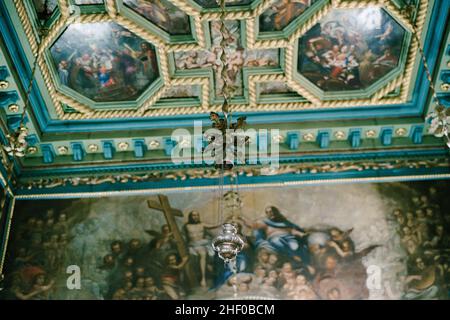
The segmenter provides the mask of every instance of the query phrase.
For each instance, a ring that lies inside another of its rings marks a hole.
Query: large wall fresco
[[[133,300],[249,298],[253,297],[283,299],[449,299],[449,216],[450,200],[446,196],[450,190],[447,182],[424,183],[355,184],[241,191],[238,199],[234,193],[226,193],[224,219],[239,213],[238,230],[246,240],[246,246],[237,259],[237,273],[233,273],[213,252],[210,245],[211,239],[220,231],[217,210],[217,192],[186,192],[166,194],[171,207],[183,211],[182,216],[175,216],[176,224],[172,226],[161,211],[149,208],[148,200],[158,201],[155,196],[130,196],[90,199],[19,201],[16,205],[5,267],[6,279],[3,299],[129,299]],[[74,265],[80,267],[81,289],[68,290],[66,267]],[[182,234],[183,241],[176,241],[175,232]],[[183,247],[188,255],[180,255]]]
[[[378,8],[366,8],[364,9],[334,9],[317,24],[308,31],[304,36],[299,39],[298,60],[298,71],[318,87],[325,91],[339,91],[365,89],[382,78],[398,66],[404,41],[405,31],[399,24],[382,9]]]
[[[171,3],[165,0],[124,0],[124,4],[151,22],[170,34],[175,35],[186,35],[191,33],[189,18],[189,16]]]
[[[125,101],[134,100],[142,94],[159,75],[156,53],[153,45],[140,38],[128,30],[115,23],[105,22],[101,23],[71,24],[53,45],[50,51],[59,80],[61,85],[66,86],[87,97],[97,102],[118,101]]]

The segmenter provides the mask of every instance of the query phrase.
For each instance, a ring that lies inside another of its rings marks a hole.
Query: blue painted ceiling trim
[[[329,153],[310,155],[281,156],[279,160],[280,164],[295,163],[318,162],[360,161],[369,160],[411,158],[418,158],[422,157],[427,158],[436,157],[440,158],[449,156],[449,152],[446,148],[442,147],[443,148],[419,150],[415,149],[395,150],[391,150],[364,152],[365,151],[340,154],[331,154]],[[84,165],[80,167],[61,168],[55,167],[41,169],[37,168],[28,169],[24,168],[21,174],[21,178],[39,177],[42,176],[51,177],[63,175],[81,175],[86,174],[119,173],[124,172],[128,173],[133,172],[142,172],[154,170],[174,170],[198,168],[205,168],[205,165],[176,165],[170,162],[160,163],[144,163],[125,164],[119,165],[108,165],[104,163],[100,165]]]
[[[407,177],[409,182],[412,176],[422,176],[421,180],[425,180],[424,176],[433,175],[450,174],[450,168],[426,168],[416,169],[405,168],[393,170],[375,170],[357,171],[334,173],[326,173],[286,174],[274,176],[254,176],[250,177],[244,176],[239,176],[239,183],[241,187],[247,184],[254,184],[287,183],[286,186],[289,186],[289,182],[302,181],[313,181],[318,183],[322,180],[328,184],[330,179],[337,182],[342,179],[357,179],[366,178],[365,182],[377,182],[377,178],[386,177],[391,181],[398,181],[402,176]],[[80,196],[69,194],[84,192],[90,193],[95,192],[147,190],[145,189],[176,188],[193,187],[208,186],[212,187],[217,186],[217,179],[213,178],[209,179],[165,180],[148,182],[132,183],[108,183],[91,186],[65,186],[47,189],[20,189],[16,191],[16,195],[45,194],[45,196],[53,194],[64,193],[66,198],[75,198]],[[231,184],[228,177],[224,177],[226,186]],[[433,181],[438,178],[432,177]],[[349,181],[353,183],[359,181]]]
[[[310,111],[247,113],[249,124],[290,122],[297,121],[327,120],[364,118],[391,117],[422,116],[428,98],[429,88],[423,67],[420,67],[416,83],[412,102],[400,105],[395,105],[366,108],[367,107],[322,111],[324,110]],[[209,121],[207,115],[200,116],[196,115],[187,116],[161,117],[150,119],[126,119],[71,121],[51,120],[38,89],[34,85],[32,93],[31,100],[36,118],[41,130],[48,133],[65,132],[107,131],[123,129],[123,122],[127,121],[127,127],[133,130],[167,128],[191,126],[194,119]],[[442,42],[450,7],[450,1],[436,1],[434,6],[424,47],[430,67],[434,69]],[[16,64],[17,70],[23,84],[29,80],[30,68],[18,38],[8,14],[5,3],[0,0],[0,27],[7,32],[2,32],[9,52]],[[440,41],[434,39],[437,34]]]
[[[21,82],[23,88],[27,88],[31,77],[31,67],[26,57],[24,50],[20,45],[20,41],[13,24],[8,14],[5,1],[0,1],[0,28],[1,32],[0,36],[2,37],[8,50],[10,57],[13,62],[17,73]],[[34,82],[32,88],[30,96],[30,103],[34,110],[33,114],[42,128],[46,128],[46,123],[50,118],[42,96],[36,82]]]

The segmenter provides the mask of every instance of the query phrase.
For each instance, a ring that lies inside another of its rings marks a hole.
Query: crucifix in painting
[[[173,235],[177,248],[179,254],[181,258],[185,258],[189,256],[189,252],[179,229],[176,223],[175,217],[183,217],[182,211],[171,207],[167,196],[163,195],[158,195],[159,202],[152,200],[147,201],[149,208],[163,212],[168,225]],[[190,286],[193,287],[196,285],[196,279],[195,274],[190,263],[187,263],[185,267],[187,278]]]

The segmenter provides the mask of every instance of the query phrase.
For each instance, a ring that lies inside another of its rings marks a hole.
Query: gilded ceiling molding
[[[449,168],[450,164],[446,158],[438,158],[429,160],[395,160],[385,161],[349,162],[323,163],[319,164],[303,163],[281,165],[276,170],[269,167],[242,167],[232,171],[225,171],[224,176],[232,176],[234,175],[252,177],[259,176],[269,176],[287,174],[297,175],[312,174],[332,173],[372,171],[378,171],[400,169]],[[163,171],[151,172],[143,174],[118,174],[120,175],[109,174],[93,177],[72,177],[42,178],[40,179],[19,181],[18,186],[22,189],[50,189],[58,187],[67,186],[97,185],[106,183],[115,184],[146,182],[166,180],[177,180],[182,181],[192,179],[216,179],[220,177],[220,172],[211,168],[203,168],[199,169],[194,169]]]
[[[286,81],[285,75],[281,74],[259,74],[257,75],[250,75],[249,78],[249,89],[248,87],[249,95],[249,104],[252,108],[257,106],[257,91],[256,87],[258,82],[280,81]]]
[[[115,196],[132,195],[143,195],[158,194],[167,192],[192,191],[196,191],[198,192],[218,189],[217,185],[212,186],[195,186],[187,187],[146,189],[132,190],[108,191],[95,191],[85,192],[63,193],[46,193],[24,194],[19,194],[14,197],[15,200],[48,199],[79,198],[89,198]],[[300,186],[310,185],[331,184],[356,183],[373,182],[393,182],[419,180],[442,179],[450,178],[450,174],[434,174],[432,175],[415,175],[388,177],[349,178],[337,179],[300,180],[296,181],[273,182],[256,184],[240,184],[239,186],[241,190],[246,189],[251,189],[273,187]],[[227,191],[230,187],[228,186],[223,186]]]
[[[55,39],[69,23],[88,23],[106,21],[114,21],[157,47],[160,69],[163,85],[137,108],[96,110],[62,93],[57,91],[43,54],[39,55],[38,63],[51,98],[55,106],[58,117],[62,120],[105,119],[111,118],[152,117],[187,114],[200,114],[210,111],[220,110],[220,103],[210,105],[210,96],[211,88],[209,77],[201,76],[192,76],[173,78],[169,71],[168,55],[172,52],[206,49],[206,42],[204,32],[204,23],[220,19],[220,12],[209,12],[203,13],[185,0],[171,0],[174,4],[193,17],[195,28],[196,43],[172,44],[122,15],[115,0],[106,0],[107,14],[84,14],[71,18],[69,11],[69,4],[67,0],[59,0],[61,15],[44,39],[41,53],[48,49]],[[225,15],[225,20],[246,20],[246,48],[251,49],[284,48],[285,59],[284,78],[290,88],[310,102],[257,103],[257,83],[265,78],[252,75],[248,77],[248,88],[249,102],[230,106],[231,111],[242,111],[253,112],[258,111],[301,110],[327,108],[331,109],[405,103],[408,99],[412,75],[417,58],[417,44],[413,36],[411,40],[403,72],[370,97],[365,98],[338,100],[322,100],[294,78],[294,59],[298,39],[332,10],[338,8],[364,8],[368,6],[382,6],[394,17],[400,21],[405,29],[412,29],[411,25],[389,0],[327,1],[317,10],[286,39],[257,40],[255,26],[261,13],[275,1],[267,0],[262,2],[252,10],[228,11]],[[167,89],[174,85],[192,85],[193,83],[201,85],[201,107],[152,108]],[[17,11],[32,49],[37,50],[36,40],[30,19],[21,0],[14,0]],[[417,31],[421,33],[427,16],[428,0],[421,0],[416,17]],[[384,98],[388,93],[400,87],[400,95],[396,97]],[[78,113],[66,113],[63,109],[61,102],[75,109]]]
[[[415,64],[418,57],[418,52],[419,44],[416,38],[412,36],[410,47],[410,55],[408,56],[405,68],[404,77],[406,79],[411,79]],[[420,3],[416,17],[416,30],[419,39],[422,39],[423,26],[424,26],[427,14],[428,4],[428,0],[424,0],[426,1]],[[401,97],[404,101],[407,99],[411,86],[411,81],[405,81],[402,86]]]
[[[182,78],[173,78],[170,83],[172,87],[173,86],[183,85],[188,83],[192,85],[197,85],[201,86],[201,106],[204,112],[210,112],[209,104],[210,98],[210,86],[209,77],[192,77],[188,78],[184,77]],[[191,108],[193,107],[188,107]]]
[[[380,100],[385,96],[394,90],[399,87],[401,88],[403,83],[404,83],[404,75],[400,75],[395,79],[391,81],[391,82],[384,86],[384,88],[376,92],[372,98],[372,102],[373,100],[375,102]]]
[[[32,26],[31,21],[29,18],[29,14],[26,9],[24,3],[24,1],[20,0],[14,0],[14,2],[18,15],[31,48],[32,53],[35,54],[37,53],[38,45],[37,41],[35,37],[35,31]]]

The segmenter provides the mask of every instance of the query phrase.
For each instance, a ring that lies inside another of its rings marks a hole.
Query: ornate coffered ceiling
[[[137,165],[142,170],[149,163],[160,165],[170,162],[170,151],[177,142],[171,140],[172,128],[182,127],[192,130],[194,120],[200,120],[208,127],[207,115],[212,111],[219,111],[222,104],[219,56],[221,52],[220,9],[214,0],[50,0],[45,8],[43,0],[14,0],[0,5],[3,32],[1,64],[7,73],[10,87],[0,92],[5,130],[14,130],[20,113],[34,55],[38,54],[38,71],[32,93],[32,108],[26,118],[30,134],[28,155],[18,166],[22,176],[41,178],[54,173],[59,175],[85,171],[93,175],[98,170],[127,170]],[[231,59],[226,75],[234,84],[234,94],[230,108],[234,113],[247,115],[251,128],[278,128],[279,136],[253,137],[259,141],[279,141],[282,157],[300,161],[307,153],[313,157],[359,153],[380,155],[395,151],[409,159],[420,152],[445,155],[441,140],[427,136],[425,114],[431,108],[428,85],[418,52],[419,44],[411,32],[416,30],[438,83],[439,94],[446,103],[448,76],[448,3],[434,0],[411,1],[399,0],[241,0],[227,2],[225,19],[230,35],[227,52]],[[414,20],[406,19],[405,8],[414,9]],[[204,141],[193,138],[192,147],[201,149]],[[40,39],[39,31],[46,28],[45,35]]]
[[[69,1],[61,1],[53,10],[47,23],[49,30],[40,47],[39,66],[48,93],[57,119],[66,120],[132,117],[152,117],[179,114],[199,114],[219,109],[221,81],[217,75],[221,68],[214,68],[220,53],[219,12],[213,2],[200,2],[203,8],[188,1],[177,0],[169,5],[158,1],[130,0],[120,1],[108,0],[103,4],[91,5],[100,1],[78,1],[81,10]],[[237,88],[232,110],[244,112],[282,110],[327,109],[382,105],[408,102],[417,52],[417,43],[411,40],[411,24],[391,1],[304,1],[294,2],[280,1],[231,2],[226,17],[228,28],[233,35],[231,48],[233,59],[228,73]],[[40,1],[34,1],[36,14],[30,14],[26,1],[16,1],[15,6],[33,52],[38,50],[35,19],[43,16]],[[427,15],[428,1],[423,1],[417,5],[416,23],[418,33],[422,31]],[[266,99],[273,93],[287,95],[276,103],[260,101],[263,95]],[[159,107],[167,98],[176,100],[171,107]]]

